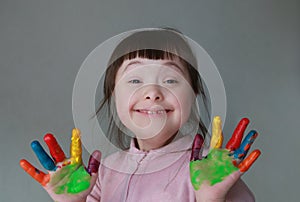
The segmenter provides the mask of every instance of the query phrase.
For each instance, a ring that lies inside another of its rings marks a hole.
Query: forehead
[[[129,59],[124,61],[120,67],[119,71],[118,69],[118,74],[121,75],[137,67],[143,66],[154,65],[171,68],[175,71],[183,75],[184,76],[188,76],[187,70],[185,66],[179,59],[180,58],[166,59],[153,59],[139,58],[135,58],[133,59]]]

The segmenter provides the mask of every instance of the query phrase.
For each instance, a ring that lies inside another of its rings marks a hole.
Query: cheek
[[[114,100],[116,108],[116,113],[117,111],[118,116],[122,122],[126,116],[128,112],[128,104],[127,106],[128,101],[126,99],[126,95],[125,97],[126,92],[122,88],[116,87],[114,93]]]
[[[132,110],[135,103],[135,96],[133,96],[134,94],[129,90],[125,88],[119,87],[121,88],[116,88],[114,92],[115,97],[115,101],[117,113],[119,117],[123,124],[129,119],[130,119],[130,111]]]
[[[191,104],[190,100],[182,100],[181,105],[182,120],[182,124],[186,122],[188,119],[190,115],[192,103]]]
[[[195,94],[191,91],[184,89],[186,90],[182,90],[177,93],[178,103],[180,109],[181,117],[181,124],[185,123],[188,119],[190,115],[192,105],[194,102],[195,98]]]

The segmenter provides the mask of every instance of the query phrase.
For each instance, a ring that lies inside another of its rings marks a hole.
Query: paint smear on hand
[[[91,176],[89,174],[81,164],[81,166],[77,168],[77,166],[73,165],[69,165],[63,168],[64,169],[69,170],[71,174],[72,175],[66,176],[65,175],[66,180],[67,181],[63,184],[56,187],[55,192],[57,194],[63,194],[67,193],[72,194],[76,194],[81,192],[89,188],[90,184],[90,180]]]
[[[202,160],[191,161],[190,164],[190,169],[191,181],[193,186],[195,190],[199,190],[200,187],[204,181],[208,181],[211,185],[213,185],[219,182],[223,181],[223,179],[232,173],[238,170],[238,168],[233,165],[231,156],[229,156],[229,151],[225,149],[212,149],[209,153],[207,157],[202,159]]]

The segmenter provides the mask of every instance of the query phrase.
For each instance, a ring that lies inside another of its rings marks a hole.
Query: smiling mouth
[[[140,113],[152,115],[159,114],[165,114],[171,111],[171,110],[168,109],[164,110],[159,109],[161,110],[152,110],[140,109],[136,109],[138,110],[133,110]]]

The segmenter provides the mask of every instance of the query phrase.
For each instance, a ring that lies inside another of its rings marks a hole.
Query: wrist
[[[217,198],[203,197],[197,197],[197,194],[196,197],[196,202],[224,202],[228,201],[224,198]]]
[[[224,199],[216,199],[218,200],[210,199],[198,199],[195,201],[200,202],[226,202],[226,200]]]
[[[196,202],[226,202],[226,200],[224,199],[215,199],[217,200],[211,199],[197,199]]]

